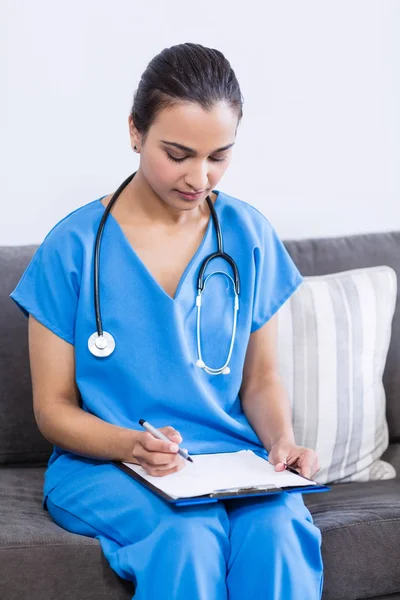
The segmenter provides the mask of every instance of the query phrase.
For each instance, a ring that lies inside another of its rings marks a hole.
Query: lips
[[[186,198],[191,199],[195,199],[201,196],[204,192],[204,191],[197,192],[195,193],[185,192],[178,190],[176,190],[177,192]]]

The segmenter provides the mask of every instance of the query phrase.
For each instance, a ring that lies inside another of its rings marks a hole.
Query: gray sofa
[[[37,246],[0,248],[0,478],[0,600],[104,600],[132,598],[134,592],[132,584],[119,578],[103,558],[98,540],[69,533],[57,526],[42,507],[43,474],[52,447],[38,432],[33,418],[27,339],[27,321],[8,296],[16,284]],[[360,599],[391,600],[400,599],[400,304],[398,300],[393,325],[392,339],[384,377],[390,438],[390,444],[383,458],[394,465],[398,474],[397,479],[364,483],[334,484],[328,493],[305,494],[304,499],[323,535],[322,548],[325,572],[323,600],[353,600]],[[285,242],[286,246],[303,275],[314,275],[384,264],[392,266],[396,271],[400,283],[400,232]]]

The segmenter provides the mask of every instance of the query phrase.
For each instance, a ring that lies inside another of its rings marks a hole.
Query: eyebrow
[[[166,141],[167,140],[161,140],[161,142],[187,152],[193,155],[197,155],[197,151],[192,148],[183,145],[178,143]],[[218,149],[214,150],[211,154],[216,153],[227,150],[233,146],[235,142],[232,143]]]

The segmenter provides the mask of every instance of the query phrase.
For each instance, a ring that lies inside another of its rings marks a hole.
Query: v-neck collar
[[[181,276],[176,289],[174,297],[170,296],[155,278],[143,261],[139,256],[130,242],[121,226],[113,215],[111,210],[108,215],[107,220],[109,219],[117,228],[125,245],[127,245],[129,250],[148,278],[159,291],[172,302],[176,302],[180,291],[185,280],[192,267],[196,261],[202,250],[213,226],[213,221],[211,212],[206,230],[198,248],[184,270]],[[218,215],[218,209],[221,193],[219,190],[215,189],[211,191],[217,194],[214,204],[214,208]],[[99,198],[97,202],[104,212],[106,209],[101,201],[108,195],[106,195]]]

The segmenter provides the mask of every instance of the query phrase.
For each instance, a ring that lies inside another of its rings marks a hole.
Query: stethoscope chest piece
[[[106,357],[112,354],[115,348],[115,341],[113,337],[110,333],[103,331],[103,335],[99,336],[97,331],[91,335],[88,341],[88,347],[90,351],[94,356],[101,357]]]

